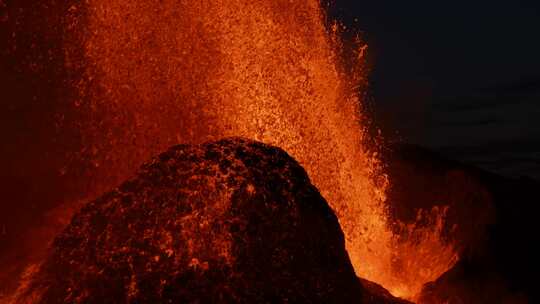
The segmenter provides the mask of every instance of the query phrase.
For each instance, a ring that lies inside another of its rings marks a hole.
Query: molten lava
[[[385,199],[387,180],[377,155],[365,147],[365,133],[358,89],[365,81],[360,57],[354,65],[344,63],[336,26],[330,31],[325,25],[323,12],[319,0],[231,0],[209,1],[168,0],[158,1],[89,0],[70,7],[65,49],[67,65],[75,72],[70,84],[79,90],[72,108],[77,109],[82,149],[73,157],[93,164],[89,176],[90,192],[97,193],[110,188],[133,173],[144,160],[175,143],[198,143],[227,136],[243,136],[281,147],[301,162],[312,180],[335,211],[346,236],[348,252],[358,275],[381,284],[397,296],[412,298],[426,282],[434,280],[455,262],[455,250],[440,239],[440,224],[442,212],[435,214],[432,226],[420,229],[411,228],[408,237],[395,236],[388,220]],[[361,57],[363,48],[354,54]]]

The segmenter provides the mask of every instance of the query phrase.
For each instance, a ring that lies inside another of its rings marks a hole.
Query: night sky
[[[336,0],[330,14],[361,32],[363,37],[369,44],[372,65],[371,82],[373,117],[389,140],[397,139],[430,147],[450,157],[467,161],[499,173],[516,177],[525,175],[540,178],[540,1],[473,1],[457,0],[448,2],[432,1],[372,1]]]

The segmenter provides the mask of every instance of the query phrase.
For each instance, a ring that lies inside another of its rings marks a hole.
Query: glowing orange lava
[[[78,6],[70,7],[70,26],[73,30],[66,44],[66,60],[76,69],[82,66],[85,75],[73,83],[81,92],[74,104],[79,108],[83,150],[75,157],[89,160],[93,165],[92,189],[96,192],[109,188],[128,176],[145,160],[173,144],[181,142],[197,143],[227,136],[243,136],[281,147],[302,163],[315,184],[337,213],[346,236],[348,252],[358,275],[381,284],[397,296],[412,298],[424,283],[435,279],[452,265],[455,259],[454,250],[439,239],[440,218],[432,227],[411,232],[412,237],[404,239],[394,235],[387,220],[385,195],[388,182],[380,167],[378,156],[364,148],[364,133],[358,88],[364,80],[362,71],[343,64],[337,32],[326,28],[319,0],[216,0],[210,1],[166,0],[158,1],[88,0]]]

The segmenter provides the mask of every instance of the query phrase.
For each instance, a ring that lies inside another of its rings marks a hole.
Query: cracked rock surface
[[[136,176],[110,192],[89,203],[74,216],[69,226],[56,238],[48,258],[37,272],[25,293],[25,298],[37,303],[167,303],[248,302],[252,303],[305,302],[362,303],[362,288],[345,250],[344,237],[335,215],[298,163],[281,149],[241,138],[231,138],[199,145],[180,145],[171,148],[143,166]]]

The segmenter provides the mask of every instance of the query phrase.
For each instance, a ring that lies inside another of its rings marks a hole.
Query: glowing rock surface
[[[345,250],[344,237],[335,215],[319,192],[311,183],[304,169],[283,150],[260,143],[237,138],[197,145],[183,145],[175,146],[143,166],[137,175],[117,188],[85,206],[72,220],[71,224],[56,239],[49,257],[35,275],[25,295],[35,303],[93,303],[124,302],[131,303],[204,302],[314,302],[361,303],[362,288]]]

